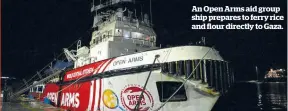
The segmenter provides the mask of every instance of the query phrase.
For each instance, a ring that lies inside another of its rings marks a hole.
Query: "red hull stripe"
[[[93,80],[95,84],[94,83],[95,86],[93,90],[94,90],[92,95],[94,96],[92,98],[91,111],[93,111],[94,107],[93,103],[94,104],[95,104],[94,101],[96,94],[95,96],[97,85],[97,84],[95,80]]]
[[[97,84],[96,80],[93,80],[95,84],[94,83],[95,87],[93,93],[92,105],[91,109],[93,109],[90,111],[93,111],[94,107],[93,103],[94,104],[95,104],[94,101],[96,97],[96,92]],[[97,74],[101,68],[103,65],[104,67],[104,64],[108,61],[103,62],[102,65],[101,63],[97,69],[96,73],[94,74]],[[94,94],[94,92],[95,92],[95,93]]]
[[[90,80],[90,85],[91,83],[90,88],[89,101],[88,106],[88,110],[91,111],[92,104],[93,100],[94,88],[94,83],[95,85],[94,80],[92,80],[91,82]]]
[[[99,80],[100,84],[99,95],[98,102],[98,106],[97,111],[100,111],[100,105],[102,94],[101,96],[102,88],[102,79]],[[114,58],[110,60],[104,68],[101,73],[105,71],[108,65],[109,67],[110,63],[116,58]]]
[[[98,102],[97,111],[100,111],[100,106],[101,98],[102,84],[102,79],[100,79],[99,82],[99,88],[100,86],[99,90],[98,94],[99,94]]]

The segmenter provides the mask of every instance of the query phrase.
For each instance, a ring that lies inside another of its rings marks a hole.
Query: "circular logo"
[[[140,85],[127,85],[121,92],[121,102],[123,106],[127,109],[131,111],[134,110],[134,109],[136,105],[139,101],[141,93],[143,89]],[[147,111],[152,109],[154,105],[154,101],[152,96],[150,92],[146,90],[143,93],[142,99],[141,100],[139,104],[139,111]]]
[[[109,89],[107,90],[105,90],[103,94],[104,98],[103,96],[103,102],[105,106],[111,109],[113,109],[117,106],[118,102],[117,97],[113,91]]]
[[[110,109],[114,109],[118,108],[122,111],[126,111],[120,106],[119,105],[119,101],[117,95],[110,89],[106,89],[103,94],[103,98],[102,99],[105,106]]]

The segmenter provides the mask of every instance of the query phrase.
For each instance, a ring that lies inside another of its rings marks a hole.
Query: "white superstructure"
[[[91,10],[95,15],[94,18],[93,29],[96,29],[92,33],[92,38],[90,42],[90,47],[83,46],[78,48],[76,53],[74,56],[78,59],[75,62],[75,68],[78,67],[101,60],[119,56],[124,55],[142,52],[148,50],[157,49],[156,44],[156,34],[152,28],[148,18],[148,14],[144,14],[142,18],[138,17],[137,19],[135,16],[136,11],[124,7],[124,9],[121,7],[117,8],[117,10],[107,10],[104,12],[99,12],[99,9],[106,7],[104,6],[109,6],[117,4],[126,3],[132,2],[132,0],[111,0],[97,6],[93,6]]]

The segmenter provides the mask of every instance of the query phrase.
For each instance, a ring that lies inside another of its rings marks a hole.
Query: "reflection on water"
[[[281,110],[286,111],[287,109],[287,83],[271,83],[273,82],[267,83],[260,83],[254,82],[256,83],[241,83],[235,84],[235,87],[230,90],[230,93],[225,96],[221,97],[213,109],[213,111],[283,111]]]
[[[278,109],[287,109],[287,83],[264,83],[260,84],[257,84],[257,88],[261,90],[258,91],[258,96],[262,97],[260,98],[259,99],[260,103],[262,103],[261,106],[261,108]]]

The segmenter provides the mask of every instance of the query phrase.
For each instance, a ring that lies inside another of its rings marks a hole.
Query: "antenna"
[[[142,10],[142,5],[140,5],[141,9],[141,21],[144,21]]]
[[[93,8],[95,3],[94,0],[93,0],[92,4],[93,2],[93,6],[92,6]]]
[[[204,45],[206,45],[206,42],[205,37],[202,37],[203,46]]]
[[[151,0],[150,1],[150,13],[151,21],[151,25],[153,23],[152,20],[152,4]]]
[[[135,18],[137,18],[136,11],[136,9],[134,9],[135,13]]]

